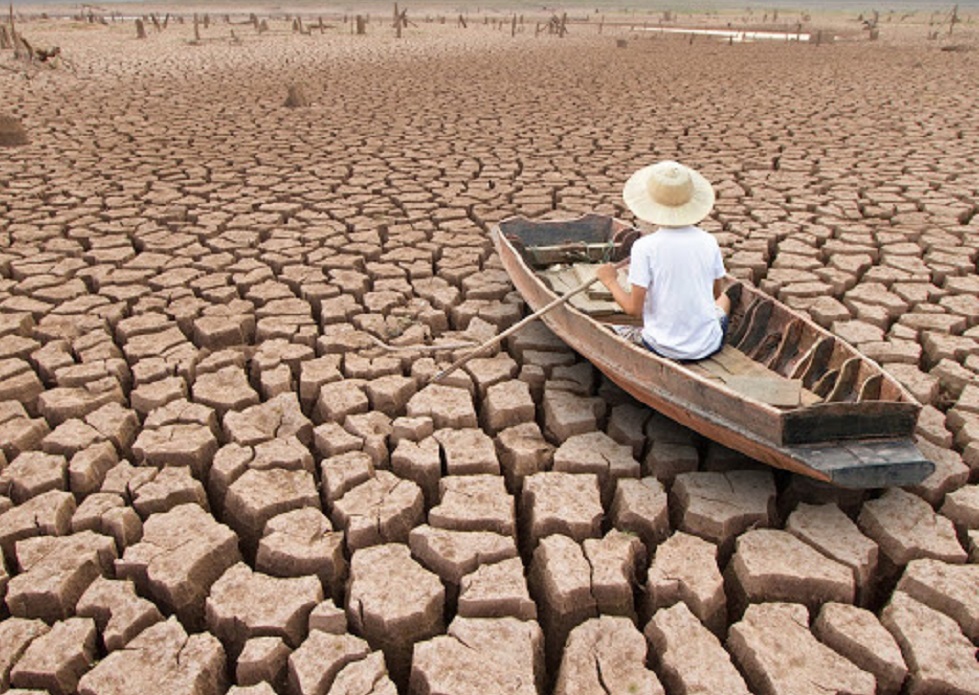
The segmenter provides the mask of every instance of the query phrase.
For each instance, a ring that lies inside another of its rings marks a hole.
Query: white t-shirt
[[[698,227],[691,226],[679,228],[662,228],[637,240],[632,248],[628,279],[631,284],[647,288],[643,311],[643,339],[661,355],[675,359],[695,360],[708,356],[720,347],[723,335],[713,297],[713,282],[725,274],[720,248],[713,236]]]

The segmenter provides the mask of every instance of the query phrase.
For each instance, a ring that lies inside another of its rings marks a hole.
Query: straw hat
[[[715,193],[709,181],[697,172],[677,162],[667,160],[643,168],[634,173],[625,184],[623,192],[624,201],[633,214],[641,220],[662,226],[678,227],[696,224],[705,218],[712,209],[715,199]]]

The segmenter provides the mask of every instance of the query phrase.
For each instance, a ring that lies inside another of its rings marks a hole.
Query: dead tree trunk
[[[201,39],[199,29],[199,19],[197,13],[194,13],[193,19],[194,25],[194,39],[195,43],[199,43]]]
[[[145,29],[142,19],[137,18],[135,22],[136,27],[137,39],[146,39],[147,35]]]
[[[467,28],[467,24],[465,19],[463,15],[461,13],[458,18],[458,22],[460,26],[464,29]]]
[[[361,15],[357,15],[355,20],[356,24],[356,35],[366,35],[366,22],[365,18]]]
[[[517,16],[518,15],[514,14],[511,25],[511,37],[514,37],[516,33],[517,25]]]

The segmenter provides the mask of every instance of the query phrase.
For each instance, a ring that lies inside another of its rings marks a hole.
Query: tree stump
[[[366,35],[366,22],[365,18],[361,15],[357,15],[355,19],[356,27],[356,35]]]
[[[147,35],[145,29],[142,19],[137,18],[135,23],[136,27],[137,39],[146,39]]]
[[[301,86],[297,85],[290,85],[288,88],[288,95],[284,105],[289,108],[308,107],[310,103]]]
[[[29,139],[26,130],[20,120],[13,116],[8,114],[0,114],[0,147],[14,147],[29,144]]]

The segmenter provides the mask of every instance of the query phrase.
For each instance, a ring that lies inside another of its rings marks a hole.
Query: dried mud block
[[[142,384],[132,390],[130,400],[132,407],[140,417],[144,417],[153,410],[161,408],[172,401],[186,399],[188,391],[186,380],[179,376],[173,376]]]
[[[942,516],[952,520],[958,530],[963,533],[967,530],[974,529],[979,529],[979,485],[967,485],[946,495],[944,503],[940,509]]]
[[[211,587],[205,606],[206,621],[210,631],[218,637],[232,656],[238,655],[246,641],[254,637],[281,637],[290,647],[297,648],[305,636],[309,613],[323,598],[322,587],[316,577],[280,578],[252,571],[245,563],[238,563],[227,570]]]
[[[646,620],[660,609],[683,602],[701,622],[717,635],[723,634],[727,624],[727,608],[723,577],[717,563],[717,546],[698,537],[678,532],[657,547],[648,571],[642,619]]]
[[[175,616],[170,619],[147,628],[124,648],[111,653],[80,679],[77,691],[79,695],[128,695],[132,693],[156,693],[160,695],[177,695],[181,693],[198,693],[202,695],[219,695],[227,690],[225,653],[219,641],[208,633],[188,635]]]
[[[565,648],[554,691],[554,695],[574,695],[593,692],[624,693],[642,693],[646,695],[664,695],[665,691],[654,673],[645,667],[647,647],[644,637],[627,618],[604,615],[598,618],[591,619],[576,627],[570,632]]]
[[[814,505],[800,503],[788,518],[784,529],[828,557],[851,568],[855,581],[858,601],[863,604],[872,597],[878,560],[878,545],[862,534],[856,524],[834,504]]]
[[[299,385],[299,395],[301,403],[305,412],[312,412],[321,388],[325,384],[342,380],[343,376],[339,369],[343,358],[339,355],[326,355],[303,361],[300,366]]]
[[[133,543],[138,541],[142,534],[142,523],[139,516],[133,508],[125,506],[123,498],[114,493],[94,493],[85,499],[72,517],[71,526],[73,532],[89,530],[113,537],[120,552]]]
[[[967,555],[957,539],[954,527],[951,521],[936,514],[928,503],[916,496],[898,488],[888,488],[881,497],[865,502],[857,520],[860,530],[879,545],[882,556],[881,570],[887,575],[892,574],[914,559],[931,558],[953,563],[965,563]],[[885,559],[890,566],[883,565]]]
[[[949,616],[957,622],[963,633],[973,641],[979,641],[979,565],[972,564],[954,565],[931,559],[912,560],[907,566],[897,586],[897,591],[902,591],[914,599]]]
[[[961,455],[951,449],[951,443],[946,447],[939,447],[931,442],[918,439],[916,445],[923,455],[935,465],[935,471],[918,484],[905,488],[910,492],[920,497],[936,508],[940,506],[946,494],[963,486],[968,482],[970,475],[970,469],[963,461]]]
[[[417,386],[415,379],[398,374],[391,374],[369,380],[363,385],[370,404],[370,408],[384,413],[392,418],[404,413],[408,402],[416,392]]]
[[[345,611],[331,600],[327,599],[319,604],[310,612],[308,626],[308,630],[311,632],[315,630],[335,634],[344,634],[348,629]]]
[[[213,372],[198,375],[191,388],[192,398],[195,402],[204,404],[215,409],[219,418],[223,418],[228,411],[238,411],[259,404],[259,395],[251,386],[244,371],[236,366],[228,366]]]
[[[646,423],[653,412],[648,408],[631,403],[623,403],[612,407],[608,418],[607,429],[608,435],[617,442],[630,447],[635,458],[641,459],[646,441],[644,430]]]
[[[516,538],[516,518],[514,500],[507,492],[502,478],[497,475],[446,476],[440,480],[440,503],[429,511],[429,523],[434,527],[458,531],[486,531]]]
[[[913,695],[974,695],[979,692],[979,663],[976,659],[974,645],[961,631],[953,619],[917,601],[901,591],[895,591],[881,615],[881,622],[897,641],[910,673],[907,691]]]
[[[165,512],[183,504],[199,504],[205,511],[209,509],[206,494],[200,482],[192,476],[188,468],[178,467],[165,467],[153,479],[139,486],[132,491],[133,507],[144,520],[152,514]]]
[[[536,695],[543,691],[544,670],[543,661],[543,636],[539,625],[533,622],[525,622],[510,618],[473,618],[457,617],[450,625],[446,634],[417,644],[415,648],[408,691],[412,695],[443,693],[457,695]]]
[[[649,477],[641,479],[621,478],[617,480],[609,514],[614,528],[637,535],[645,546],[648,555],[652,554],[657,546],[670,535],[668,498],[662,484],[656,478]]]
[[[670,492],[671,519],[675,528],[701,537],[719,545],[719,555],[722,561],[730,554],[735,537],[749,528],[771,526],[775,512],[775,487],[773,475],[768,471],[732,471],[727,473],[703,472],[684,473],[677,476]]]
[[[84,417],[85,422],[95,428],[101,434],[110,440],[121,456],[126,456],[136,436],[139,426],[138,418],[135,412],[117,403],[109,403]]]
[[[424,525],[411,529],[408,542],[412,555],[427,569],[435,573],[446,583],[458,589],[463,576],[474,571],[481,565],[496,562],[517,556],[517,549],[513,537],[485,531],[456,531]]]
[[[226,439],[245,446],[258,444],[275,439],[288,439],[294,436],[307,447],[312,441],[313,426],[311,421],[303,414],[296,393],[291,392],[281,394],[263,403],[251,406],[240,412],[228,412],[222,420]]]
[[[313,444],[315,452],[325,458],[355,451],[360,451],[364,445],[361,438],[355,436],[344,430],[341,424],[334,422],[328,422],[318,425],[313,432]]]
[[[868,610],[846,604],[828,603],[823,605],[812,627],[814,633],[819,640],[876,678],[878,695],[897,695],[907,675],[907,669],[900,649],[894,638],[883,626],[874,614]]]
[[[542,404],[544,419],[544,433],[551,441],[562,442],[574,435],[592,432],[598,429],[598,422],[605,414],[606,404],[601,398],[580,396],[570,392],[545,386]]]
[[[0,621],[0,690],[7,692],[10,685],[9,677],[11,669],[21,657],[25,651],[33,641],[47,633],[51,628],[41,620],[30,620],[13,617]]]
[[[924,404],[930,404],[935,402],[939,395],[940,385],[938,377],[922,371],[915,365],[896,363],[884,363],[884,368],[906,388],[907,388],[918,401]]]
[[[413,417],[401,416],[392,421],[390,439],[392,446],[397,446],[401,441],[406,440],[418,443],[431,436],[434,432],[434,424],[430,417]]]
[[[727,647],[753,691],[762,695],[803,695],[830,692],[851,693],[855,695],[874,695],[876,687],[875,678],[815,639],[809,629],[807,609],[802,605],[783,603],[766,603],[749,606],[741,621],[731,626],[727,640]]]
[[[224,519],[238,534],[246,552],[254,553],[266,524],[271,519],[280,514],[305,507],[319,508],[319,497],[313,475],[308,471],[272,468],[265,470],[248,469],[230,485],[224,500]]]
[[[140,464],[156,466],[187,466],[196,477],[205,478],[213,458],[219,447],[218,439],[210,428],[197,424],[167,424],[155,429],[144,428],[133,443],[132,452],[135,461]]]
[[[689,443],[682,443],[654,440],[650,444],[642,465],[643,475],[655,477],[669,486],[679,474],[692,472],[698,470],[700,458],[697,448]]]
[[[540,473],[525,478],[521,499],[521,516],[522,520],[521,539],[527,546],[527,551],[533,551],[540,539],[557,533],[564,534],[578,541],[601,536],[601,523],[604,512],[601,504],[597,477],[593,474],[574,474],[551,471]]]
[[[407,683],[410,672],[413,644],[433,637],[444,630],[444,617],[445,591],[439,578],[412,559],[408,546],[393,543],[357,550],[352,557],[346,609],[349,624],[354,632],[363,636],[373,648],[382,650],[394,681],[398,683]]]
[[[422,522],[424,515],[424,499],[420,488],[413,482],[401,479],[387,471],[377,471],[374,476],[353,488],[334,503],[331,518],[336,527],[344,529],[348,549],[352,552],[372,545],[407,542],[410,530]]]
[[[737,608],[743,607],[747,604],[767,601],[801,603],[815,611],[821,603],[829,601],[853,603],[855,596],[855,580],[850,568],[827,557],[788,532],[771,529],[757,529],[745,533],[737,538],[736,551],[725,571],[734,594],[732,598]]]
[[[489,387],[483,399],[480,414],[483,427],[491,434],[495,434],[507,428],[516,426],[522,423],[533,423],[536,415],[536,407],[528,386],[525,382],[514,379],[510,379]]]
[[[471,394],[464,389],[436,384],[430,384],[414,395],[407,404],[406,413],[408,417],[430,417],[436,429],[478,428],[478,421]]]
[[[347,665],[362,660],[370,654],[371,649],[366,641],[358,637],[348,634],[337,635],[319,631],[315,631],[310,633],[302,645],[288,657],[288,691],[292,695],[326,695],[330,690],[336,677]]]
[[[55,623],[49,631],[33,640],[10,672],[10,684],[16,688],[44,689],[53,695],[70,695],[75,692],[79,679],[94,664],[96,649],[96,626],[94,621],[88,618],[74,617]]]
[[[562,651],[568,635],[573,628],[585,621],[598,615],[598,608],[591,590],[591,567],[580,545],[566,535],[554,534],[542,539],[534,551],[528,581],[531,593],[538,606],[541,624],[545,633],[548,670],[555,671],[560,663]]]
[[[70,419],[60,424],[41,441],[41,448],[45,453],[60,455],[69,460],[75,453],[104,439],[100,433],[89,425],[78,419]]]
[[[142,541],[127,548],[122,558],[116,561],[116,578],[133,580],[141,595],[150,597],[166,611],[176,614],[184,624],[193,629],[201,629],[204,625],[204,603],[211,586],[227,569],[242,560],[238,548],[238,538],[232,530],[218,522],[197,504],[179,506],[165,513],[152,515],[144,524]]]
[[[33,497],[51,490],[65,490],[67,486],[67,462],[64,456],[44,453],[39,451],[29,451],[20,454],[9,463],[0,473],[0,493],[10,497],[15,504],[21,504]]]
[[[378,411],[371,411],[367,413],[347,415],[344,419],[343,426],[346,431],[363,441],[362,450],[371,456],[374,465],[380,468],[387,468],[389,461],[388,439],[392,430],[392,422],[390,417]]]
[[[314,575],[318,578],[326,595],[338,600],[342,594],[347,566],[343,551],[343,534],[334,530],[328,518],[317,509],[306,507],[281,514],[270,519],[266,524],[256,553],[255,566],[257,570],[276,577],[300,577]]]
[[[10,579],[7,590],[6,604],[11,614],[17,617],[42,619],[50,623],[73,616],[78,600],[95,579],[110,572],[116,549],[112,539],[86,530],[69,536],[30,538],[16,542],[16,554],[20,573]]]
[[[413,481],[421,488],[424,496],[426,509],[437,503],[438,497],[438,484],[441,476],[442,464],[439,442],[434,438],[429,436],[418,441],[407,439],[399,440],[391,457],[391,467],[393,472],[400,477]]]
[[[0,404],[0,450],[9,462],[22,453],[38,449],[42,441],[50,432],[50,427],[44,418],[30,418],[20,402],[5,401]]]
[[[520,620],[529,621],[537,619],[537,608],[530,596],[524,573],[523,563],[519,557],[513,557],[497,562],[487,561],[482,563],[472,572],[464,576],[460,579],[457,615],[466,618],[499,618],[511,616]]]
[[[489,436],[478,428],[462,428],[460,429],[436,429],[432,436],[440,445],[447,475],[452,476],[473,475],[482,474],[499,475],[500,468],[493,442]]]
[[[626,616],[635,623],[637,616],[634,600],[634,594],[637,588],[637,575],[646,565],[646,554],[644,546],[636,536],[613,529],[600,539],[585,539],[582,544],[586,558],[591,566],[591,591],[600,614],[607,615]]]
[[[146,628],[163,620],[162,614],[152,602],[137,596],[132,582],[107,579],[103,577],[97,577],[80,598],[76,607],[77,615],[94,619],[102,638],[106,651],[111,652],[122,648]]]
[[[370,401],[364,390],[364,381],[357,379],[345,379],[345,380],[327,383],[321,386],[313,411],[314,421],[318,423],[331,422],[342,422],[348,415],[367,412],[370,407]]]
[[[119,383],[112,376],[100,380],[91,382],[82,387],[57,387],[49,389],[37,397],[37,408],[42,417],[52,426],[56,426],[71,418],[83,418],[109,403],[121,404],[125,402],[125,396]]]
[[[373,460],[368,454],[362,451],[352,451],[334,455],[324,459],[321,464],[322,495],[324,504],[327,508],[332,508],[335,502],[341,498],[351,490],[375,476],[375,469]],[[396,471],[400,477],[411,478]]]
[[[650,647],[654,664],[669,692],[686,693],[723,693],[727,695],[750,695],[750,691],[715,634],[703,626],[687,605],[683,602],[658,610],[645,627],[644,634]]]
[[[398,690],[389,677],[383,653],[376,651],[371,653],[365,658],[351,663],[342,668],[334,680],[328,695],[398,695]]]
[[[75,498],[67,492],[53,490],[32,498],[26,502],[0,513],[0,549],[8,560],[13,561],[15,542],[28,538],[43,535],[56,536],[67,535],[71,530],[71,519],[76,510]]]
[[[552,464],[554,447],[545,440],[537,424],[533,422],[528,422],[505,429],[496,435],[495,445],[507,488],[510,492],[516,494],[522,489],[524,478],[550,468]]]
[[[625,478],[639,479],[640,475],[640,463],[633,458],[630,447],[620,444],[603,432],[598,431],[571,436],[560,445],[554,453],[553,471],[579,474],[590,473],[597,477],[603,506],[607,507],[611,504],[618,480]]]
[[[291,651],[283,639],[277,636],[250,637],[245,643],[237,659],[235,670],[235,679],[239,686],[254,686],[263,683],[276,685],[280,690],[284,688],[286,680],[288,658]],[[276,692],[270,688],[271,693]]]
[[[79,451],[72,456],[68,465],[69,489],[80,499],[99,490],[103,483],[106,475],[119,461],[117,450],[110,441],[101,441]]]
[[[484,400],[490,388],[494,386],[515,378],[519,370],[519,366],[516,361],[505,352],[501,352],[491,357],[478,357],[471,360],[463,367],[470,376],[475,384],[480,400]]]

